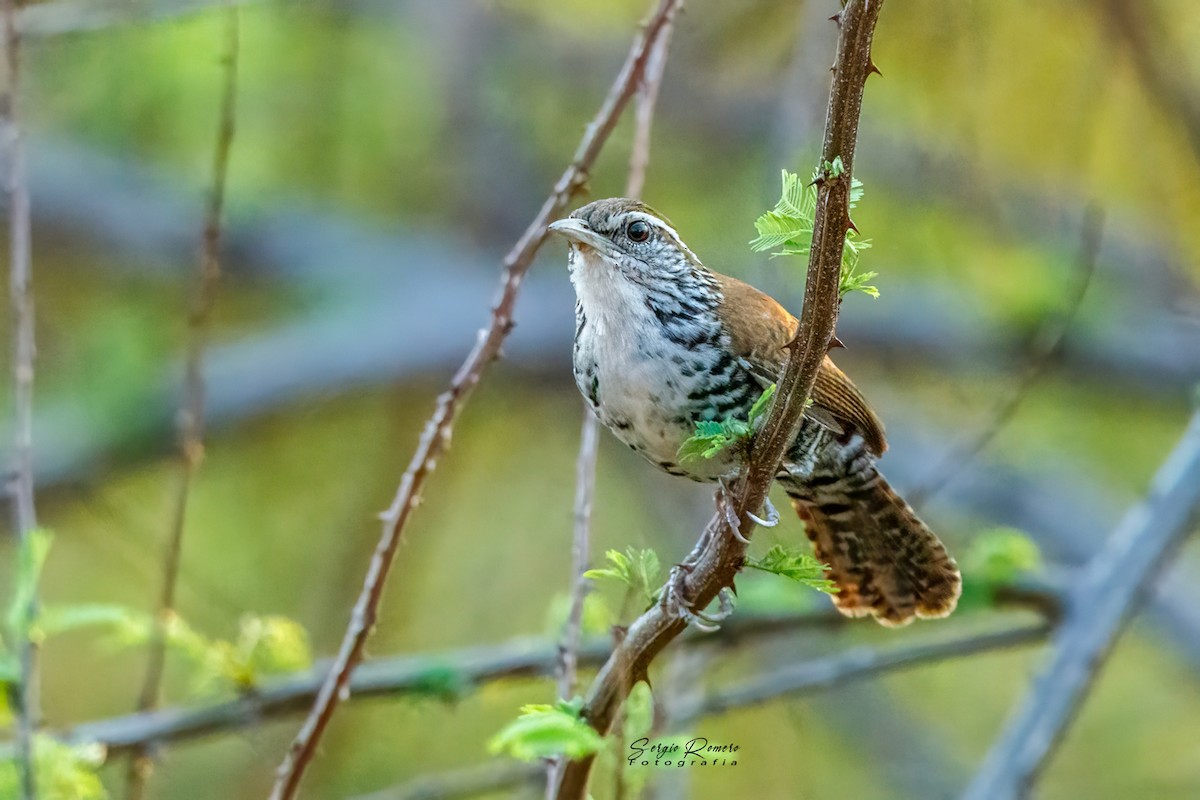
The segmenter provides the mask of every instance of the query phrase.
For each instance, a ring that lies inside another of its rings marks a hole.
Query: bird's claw
[[[717,502],[722,511],[731,533],[739,542],[749,545],[750,541],[741,532],[741,524],[732,502],[732,492],[723,479],[718,479]]]
[[[766,519],[761,518],[755,514],[748,512],[747,515],[759,525],[765,527],[769,528],[777,526],[780,521],[780,516],[778,511],[768,498],[764,500],[764,510],[767,515]]]
[[[703,632],[713,632],[719,629],[719,623],[732,613],[733,605],[728,589],[723,589],[719,595],[719,609],[716,614],[710,615],[696,612],[691,602],[687,600],[684,592],[686,576],[691,570],[688,565],[680,564],[672,568],[660,601],[668,613],[682,619],[688,624]]]

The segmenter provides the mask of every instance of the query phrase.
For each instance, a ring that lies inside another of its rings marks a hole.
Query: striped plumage
[[[574,370],[577,385],[603,423],[621,440],[664,471],[704,482],[735,472],[738,454],[727,450],[713,458],[680,463],[676,453],[700,420],[745,419],[754,400],[780,374],[797,321],[775,301],[747,284],[706,269],[664,217],[638,201],[617,198],[590,203],[551,227],[570,241],[569,267],[577,295]],[[882,425],[853,383],[826,357],[795,443],[777,477],[803,521],[817,557],[830,566],[830,577],[840,588],[833,601],[844,614],[873,615],[883,624],[900,625],[916,617],[941,617],[953,611],[962,584],[956,566],[941,543],[879,474],[874,463],[887,447]]]

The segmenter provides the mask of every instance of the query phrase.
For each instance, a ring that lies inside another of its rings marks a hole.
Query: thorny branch
[[[558,697],[567,698],[573,696],[576,680],[576,655],[581,635],[583,608],[589,584],[584,577],[590,558],[590,524],[595,485],[599,438],[599,421],[585,403],[581,431],[581,440],[576,469],[576,492],[574,504],[573,557],[572,571],[573,583],[570,608],[563,636],[557,686]],[[649,56],[638,92],[634,112],[635,126],[625,197],[641,198],[649,162],[653,116],[664,72],[673,24],[668,20]],[[547,796],[552,798],[562,764],[559,759],[548,770]]]
[[[1157,472],[1147,497],[1128,511],[1102,549],[1093,558],[1068,599],[1065,616],[1052,641],[1046,666],[1002,735],[988,755],[964,796],[965,800],[1015,800],[1026,795],[1070,725],[1128,619],[1165,561],[1200,519],[1200,411],[1196,411],[1177,446]]]
[[[595,118],[588,126],[572,160],[537,215],[505,259],[499,298],[492,310],[491,323],[479,333],[477,343],[452,380],[450,388],[441,395],[389,509],[382,515],[383,529],[336,660],[308,716],[280,766],[271,795],[272,800],[285,800],[294,797],[304,772],[340,700],[349,689],[351,673],[362,658],[364,645],[373,627],[384,587],[406,523],[419,502],[421,490],[437,461],[449,444],[453,422],[487,367],[499,354],[501,346],[513,326],[512,311],[522,282],[535,254],[547,236],[547,225],[561,214],[570,200],[585,184],[591,167],[644,74],[651,52],[679,7],[681,0],[659,0],[656,9],[642,30]]]
[[[734,486],[731,515],[718,510],[683,565],[684,573],[681,602],[695,610],[704,609],[725,588],[731,586],[743,563],[746,545],[742,539],[753,531],[753,515],[762,507],[784,453],[793,440],[819,368],[833,336],[837,318],[840,263],[845,236],[849,226],[849,191],[863,92],[867,76],[873,69],[871,43],[882,0],[850,0],[836,17],[840,33],[827,115],[812,245],[803,306],[797,334],[768,419],[756,437],[748,464]],[[687,627],[687,620],[661,602],[637,619],[593,683],[581,714],[599,733],[607,734],[634,681],[644,679],[655,656]],[[584,798],[594,756],[568,763],[559,786],[558,798],[573,800]],[[839,157],[845,172],[836,175],[830,166]],[[731,528],[730,517],[734,517],[740,532]]]
[[[178,417],[180,473],[163,561],[163,575],[155,625],[150,639],[148,661],[138,701],[138,711],[147,711],[158,705],[167,651],[167,630],[175,610],[175,601],[190,491],[204,453],[205,396],[204,361],[212,311],[221,270],[220,260],[221,228],[230,154],[235,128],[236,92],[239,49],[239,13],[236,7],[228,6],[221,61],[224,75],[211,175],[211,187],[204,214],[201,250],[189,317],[189,335],[185,358],[185,379],[184,396]],[[127,797],[138,800],[144,796],[146,783],[153,768],[151,756],[146,748],[139,748],[132,755],[127,773]]]
[[[21,66],[21,39],[17,25],[18,0],[3,0],[3,18],[7,79],[0,109],[7,169],[5,188],[8,202],[10,298],[12,318],[14,439],[12,472],[9,489],[14,502],[16,537],[24,544],[37,525],[34,490],[33,445],[33,406],[35,345],[32,279],[30,208],[20,116]],[[9,692],[15,718],[18,752],[17,757],[22,797],[31,800],[37,796],[34,735],[39,721],[37,646],[27,633],[37,613],[37,599],[35,593],[28,598],[26,607],[18,610],[24,622],[20,641],[14,644],[19,662],[18,683]]]

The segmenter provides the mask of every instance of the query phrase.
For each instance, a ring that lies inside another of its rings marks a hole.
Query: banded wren
[[[753,402],[781,374],[798,321],[771,297],[740,281],[709,270],[686,245],[666,218],[638,200],[617,198],[595,201],[549,227],[569,241],[569,270],[577,297],[573,365],[576,384],[602,423],[620,440],[668,474],[713,482],[736,472],[739,456],[728,448],[713,458],[684,462],[676,454],[701,420],[746,419]],[[829,566],[829,577],[840,590],[832,598],[840,612],[852,616],[872,615],[885,626],[904,625],[915,617],[934,618],[951,614],[961,591],[961,574],[941,542],[876,470],[875,462],[887,448],[883,425],[851,380],[826,355],[798,433],[776,476],[802,521],[817,558]]]

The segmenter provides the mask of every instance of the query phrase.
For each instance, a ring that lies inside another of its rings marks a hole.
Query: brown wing
[[[714,273],[721,286],[724,298],[718,311],[731,338],[731,347],[755,377],[765,385],[776,382],[787,358],[786,344],[794,337],[798,321],[774,299],[742,281]],[[813,407],[809,413],[821,422],[842,428],[848,426],[863,436],[869,449],[878,457],[888,449],[883,425],[860,392],[846,375],[826,356],[817,377],[813,392]]]

